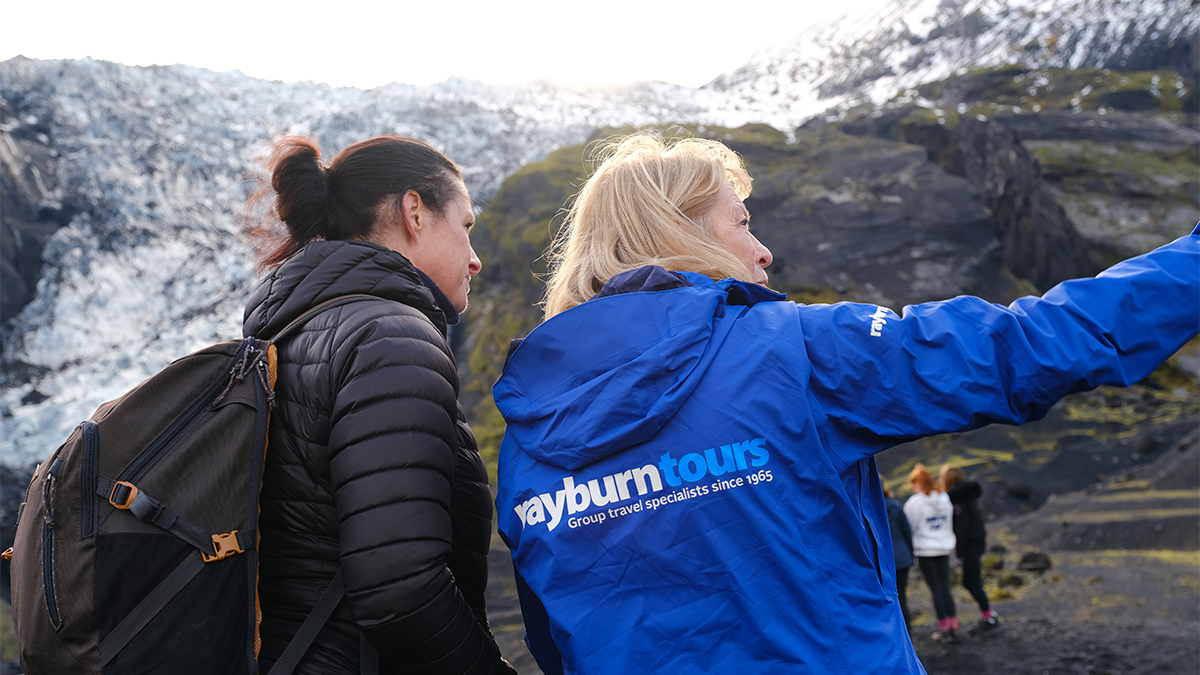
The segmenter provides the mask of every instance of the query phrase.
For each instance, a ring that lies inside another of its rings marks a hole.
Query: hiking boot
[[[942,644],[949,644],[958,643],[959,639],[957,633],[954,629],[949,629],[944,631],[937,631],[933,633],[932,638],[934,641]]]
[[[998,629],[999,624],[998,619],[994,614],[991,618],[986,619],[982,619],[968,632],[973,635],[991,633]]]

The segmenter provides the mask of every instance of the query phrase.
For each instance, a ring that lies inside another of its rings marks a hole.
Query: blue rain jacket
[[[1200,325],[1200,235],[1194,234],[1089,279],[1064,282],[1040,297],[1021,298],[1005,308],[970,296],[905,307],[902,315],[868,304],[798,305],[760,286],[647,267],[613,279],[599,297],[546,321],[515,348],[493,393],[508,425],[499,454],[497,507],[500,533],[512,550],[529,646],[544,672],[626,675],[630,673],[923,673],[899,610],[889,525],[873,454],[898,443],[997,422],[1018,424],[1041,417],[1064,395],[1102,385],[1137,382],[1195,335]]]

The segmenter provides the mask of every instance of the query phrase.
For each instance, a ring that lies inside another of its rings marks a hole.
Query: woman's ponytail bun
[[[318,145],[314,139],[302,136],[287,136],[276,142],[268,163],[269,187],[264,184],[248,203],[249,221],[245,229],[258,254],[260,271],[274,268],[308,243],[319,240],[367,239],[371,238],[380,204],[390,196],[416,191],[430,208],[439,212],[461,186],[461,173],[457,165],[424,141],[405,137],[381,136],[357,143],[345,149],[326,166],[322,161]],[[273,196],[274,214],[285,227],[265,224],[255,214],[255,205],[261,199]]]
[[[275,194],[275,212],[287,228],[298,248],[313,240],[324,236],[323,226],[327,216],[331,194],[327,172],[321,161],[319,149],[313,139],[297,136],[290,136],[283,139],[276,145],[268,166],[271,178],[271,186]]]

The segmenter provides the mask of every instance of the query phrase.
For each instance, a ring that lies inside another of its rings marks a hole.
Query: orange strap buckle
[[[109,497],[109,501],[115,508],[128,510],[137,496],[139,492],[138,488],[131,483],[124,481],[119,481],[114,484],[113,489]]]
[[[205,562],[211,562],[218,561],[236,554],[244,552],[238,543],[237,536],[238,530],[234,530],[229,533],[219,534],[212,535],[212,539],[215,555],[210,555],[202,551],[201,552],[202,557]]]

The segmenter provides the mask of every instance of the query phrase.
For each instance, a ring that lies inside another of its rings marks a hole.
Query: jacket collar
[[[248,336],[270,336],[309,309],[327,300],[350,294],[366,294],[408,305],[424,313],[444,336],[452,306],[441,291],[400,253],[373,243],[354,240],[312,241],[270,273],[246,306],[243,333]]]

